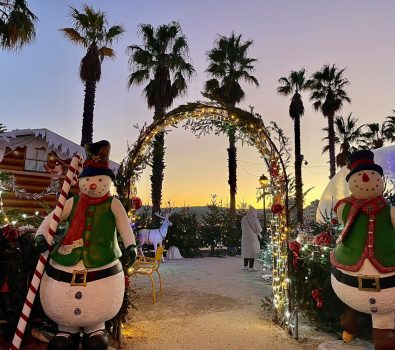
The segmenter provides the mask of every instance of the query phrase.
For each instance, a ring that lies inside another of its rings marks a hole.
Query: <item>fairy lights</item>
[[[144,125],[136,142],[129,150],[127,159],[124,160],[128,164],[131,176],[131,183],[130,187],[134,193],[130,193],[131,196],[136,195],[135,184],[150,158],[150,149],[152,145],[152,140],[155,134],[186,120],[187,124],[184,127],[200,134],[208,133],[210,124],[226,123],[235,127],[241,132],[247,143],[256,147],[263,159],[267,160],[270,165],[271,186],[269,190],[276,202],[287,208],[287,178],[283,164],[278,151],[271,139],[261,118],[243,110],[236,108],[229,112],[222,108],[215,105],[199,103],[191,103],[177,108],[148,126]],[[288,268],[288,238],[287,215],[286,208],[275,215],[270,223],[273,252],[273,302],[277,310],[277,320],[280,325],[287,327],[290,319],[290,306]]]

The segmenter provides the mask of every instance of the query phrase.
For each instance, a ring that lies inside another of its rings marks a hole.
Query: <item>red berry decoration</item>
[[[132,197],[131,202],[132,200],[132,205],[133,209],[138,210],[140,207],[141,209],[142,204],[142,200],[138,197]]]
[[[271,208],[271,210],[273,214],[277,214],[281,213],[284,209],[283,205],[279,203],[274,203]]]
[[[336,218],[332,218],[331,220],[331,224],[334,225],[338,225],[339,223],[338,219]]]

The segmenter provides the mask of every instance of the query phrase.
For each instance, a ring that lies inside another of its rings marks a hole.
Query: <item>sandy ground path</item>
[[[262,310],[260,305],[264,295],[271,295],[271,285],[260,278],[260,272],[242,271],[242,257],[233,257],[217,258],[213,257],[191,259],[173,260],[161,265],[160,269],[163,280],[163,296],[159,297],[156,304],[152,303],[150,281],[145,275],[132,279],[138,293],[135,302],[138,310],[131,310],[130,320],[124,329],[123,348],[139,350],[178,349],[220,349],[249,350],[258,349],[263,350],[290,349],[317,349],[318,344],[329,337],[307,329],[301,331],[300,340],[296,341],[271,322],[272,312]]]

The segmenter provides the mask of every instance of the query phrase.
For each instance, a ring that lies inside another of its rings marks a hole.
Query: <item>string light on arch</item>
[[[129,150],[128,157],[123,161],[130,165],[130,189],[134,188],[137,181],[148,160],[154,134],[167,131],[166,129],[186,120],[185,128],[194,131],[206,132],[213,124],[225,123],[237,128],[249,144],[255,146],[263,158],[268,160],[273,201],[280,205],[284,209],[274,215],[271,225],[273,252],[273,302],[276,307],[279,325],[288,326],[291,310],[288,271],[288,231],[287,222],[288,188],[286,172],[279,153],[271,139],[261,118],[246,111],[236,108],[228,111],[217,105],[198,102],[180,106],[155,121],[150,126],[144,125],[140,130],[140,134],[137,140]],[[138,194],[135,189],[129,193],[130,198]]]

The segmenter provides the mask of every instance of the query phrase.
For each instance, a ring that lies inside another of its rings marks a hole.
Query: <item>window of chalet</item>
[[[43,148],[27,148],[26,150],[25,163],[25,170],[30,171],[41,172],[45,173],[46,171],[44,165],[47,164],[48,160],[48,153],[46,147],[41,147]]]

